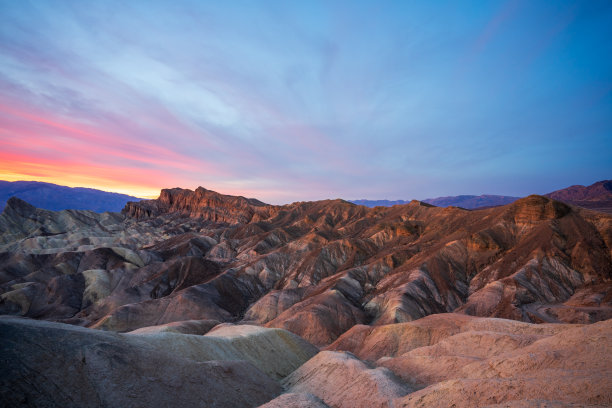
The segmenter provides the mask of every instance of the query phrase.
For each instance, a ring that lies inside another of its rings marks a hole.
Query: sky
[[[415,199],[462,194],[496,194],[522,196],[612,178],[612,1],[519,0],[499,1],[164,1],[0,0],[0,180],[35,180],[114,191],[141,197],[157,197],[161,188],[200,186],[223,193],[254,197],[273,204],[329,198],[360,199]]]

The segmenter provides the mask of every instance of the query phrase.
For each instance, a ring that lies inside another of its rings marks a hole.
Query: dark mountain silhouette
[[[371,208],[379,206],[390,207],[396,205],[401,205],[409,203],[411,201],[399,200],[376,200],[361,199],[357,200],[349,200],[349,202],[359,205],[362,205]]]
[[[612,180],[604,180],[595,183],[589,186],[576,185],[547,194],[546,196],[554,199],[582,207],[604,212],[612,213]]]
[[[482,195],[478,196],[472,195],[460,195],[458,196],[451,196],[432,198],[422,200],[422,202],[441,207],[446,207],[453,206],[468,209],[472,209],[497,206],[512,203],[521,197],[494,195]],[[411,201],[399,200],[373,200],[361,199],[359,200],[351,200],[352,203],[372,208],[378,206],[383,206],[388,207],[396,205],[401,205],[409,203]]]
[[[97,212],[120,212],[128,201],[138,201],[140,198],[122,194],[109,192],[88,188],[78,187],[74,188],[48,183],[32,181],[18,181],[12,182],[4,181],[0,181],[0,211],[3,209],[7,200],[12,197],[17,197],[39,208],[55,211],[68,209],[83,210],[89,210]]]
[[[589,186],[575,185],[546,194],[545,196],[562,202],[598,211],[612,213],[612,180],[604,180],[595,183]],[[458,196],[449,196],[425,199],[422,202],[434,205],[440,207],[447,207],[451,206],[469,209],[475,209],[486,208],[509,204],[519,199],[520,197],[496,195],[460,195]],[[407,204],[410,201],[400,200],[373,200],[362,199],[349,201],[350,202],[372,208],[378,206],[390,207],[390,206]]]
[[[477,196],[473,195],[461,195],[457,196],[441,197],[422,200],[425,202],[436,206],[443,207],[453,206],[468,209],[473,209],[485,207],[491,207],[509,204],[519,199],[520,197],[493,195],[481,195]]]

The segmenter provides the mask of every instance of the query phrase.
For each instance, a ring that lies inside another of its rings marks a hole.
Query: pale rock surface
[[[328,408],[328,406],[315,396],[307,393],[288,393],[280,395],[280,396],[265,404],[260,406],[260,408]]]
[[[353,408],[366,407],[391,407],[393,399],[406,395],[413,390],[396,378],[392,372],[385,368],[370,368],[363,362],[350,353],[342,352],[322,351],[284,379],[283,383],[290,393],[309,393],[314,395],[331,407],[349,407]]]
[[[153,332],[132,335],[139,338],[159,350],[178,354],[195,361],[228,360],[246,360],[265,373],[273,379],[280,380],[295,370],[317,353],[318,349],[298,336],[285,330],[246,325],[230,325],[226,324],[217,326],[203,336],[181,334],[170,332]]]
[[[531,336],[552,335],[576,326],[564,324],[533,324],[505,319],[489,318],[482,318],[456,313],[443,313],[431,315],[411,322],[377,326],[355,325],[325,349],[330,350],[341,350],[350,351],[360,358],[369,361],[375,361],[383,357],[396,357],[425,346],[431,346],[443,340],[460,333],[474,331],[500,333],[507,335],[517,334]],[[506,335],[501,338],[508,340]]]
[[[186,320],[184,321],[180,321],[154,326],[143,327],[127,333],[130,334],[152,334],[165,332],[169,332],[182,334],[203,335],[210,331],[214,327],[221,323],[215,320]]]
[[[480,318],[464,326],[464,332],[445,338],[433,345],[414,349],[395,358],[381,358],[377,364],[387,367],[409,384],[424,388],[395,401],[397,407],[411,407],[483,406],[501,404],[512,406],[531,406],[519,404],[524,400],[534,400],[534,406],[610,406],[612,402],[612,320],[584,326],[576,325],[536,325],[499,319]],[[478,331],[478,329],[487,329],[495,331]]]
[[[457,377],[464,367],[475,362],[523,347],[545,337],[536,335],[522,335],[480,331],[467,331],[444,339],[434,345],[417,348],[394,358],[383,357],[377,361],[377,365],[386,367],[390,369],[406,382],[417,387],[421,387]]]

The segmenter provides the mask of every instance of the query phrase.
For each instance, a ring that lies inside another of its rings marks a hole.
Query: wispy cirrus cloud
[[[448,4],[444,7],[392,2],[376,4],[245,2],[230,8],[219,3],[189,1],[163,2],[7,2],[0,4],[0,178],[31,178],[150,195],[157,189],[172,186],[195,187],[199,185],[229,193],[248,194],[274,203],[331,197],[407,198],[464,193],[497,193],[519,195],[604,178],[612,169],[601,148],[610,148],[612,105],[608,88],[612,68],[611,45],[597,40],[610,33],[612,10],[602,2],[556,2],[552,4],[512,1]],[[575,171],[584,164],[575,158],[577,134],[589,141],[581,151],[590,157],[589,171]],[[525,186],[504,190],[498,181],[523,176]],[[556,155],[544,158],[540,153],[553,145]]]

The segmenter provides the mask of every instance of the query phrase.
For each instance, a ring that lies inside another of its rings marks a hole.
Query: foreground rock
[[[341,350],[353,352],[359,358],[373,362],[384,357],[394,357],[403,355],[413,350],[435,345],[454,336],[465,333],[484,333],[525,336],[529,339],[536,339],[540,336],[548,336],[558,334],[577,325],[564,324],[532,324],[504,319],[490,318],[482,318],[455,313],[431,315],[411,322],[378,326],[356,325],[327,347],[328,350]],[[469,347],[474,344],[474,339],[469,339],[468,344],[461,347]]]
[[[260,327],[244,325],[222,325],[215,328],[203,336],[194,336],[165,332],[146,334],[139,336],[140,340],[144,341],[160,350],[169,351],[197,361],[222,360],[243,360],[248,361],[273,379],[280,380],[295,370],[317,353],[319,349],[292,333],[279,329],[269,329]]]
[[[263,405],[259,408],[327,408],[328,406],[315,396],[307,393],[286,393]]]
[[[235,406],[294,407],[437,407],[460,406],[523,407],[569,407],[580,406],[603,407],[612,405],[612,320],[587,325],[533,324],[497,318],[482,318],[452,313],[429,316],[412,322],[373,327],[356,325],[329,347],[354,351],[321,351],[287,331],[253,326],[220,324],[204,335],[181,334],[156,327],[128,334],[111,333],[55,323],[6,316],[0,317],[0,358],[4,365],[0,375],[0,398],[6,406]],[[201,323],[188,322],[172,326],[183,327]]]
[[[214,327],[221,323],[215,320],[189,320],[185,321],[179,321],[161,325],[143,327],[127,333],[132,334],[152,334],[168,332],[175,333],[186,334],[203,335],[210,331]]]
[[[485,406],[592,406],[610,406],[612,402],[612,320],[586,325],[537,325],[502,319],[478,318],[457,314],[431,315],[413,322],[369,328],[356,327],[337,340],[330,348],[348,348],[364,358],[375,360],[374,365],[387,368],[400,378],[402,382],[416,391],[396,399],[387,406],[412,407]]]
[[[208,406],[222,407],[257,406],[271,400],[282,392],[280,385],[249,361],[253,362],[269,374],[278,378],[292,371],[316,353],[316,349],[296,336],[281,330],[252,327],[223,327],[213,336],[195,336],[167,332],[145,335],[125,335],[88,329],[55,323],[3,316],[0,320],[0,359],[3,364],[0,374],[0,398],[5,406],[121,407]]]
[[[284,380],[284,385],[292,393],[305,393],[314,395],[330,406],[337,407],[383,407],[390,406],[393,399],[406,395],[413,390],[397,379],[392,372],[385,368],[371,368],[350,353],[340,352],[323,351],[318,354]]]

